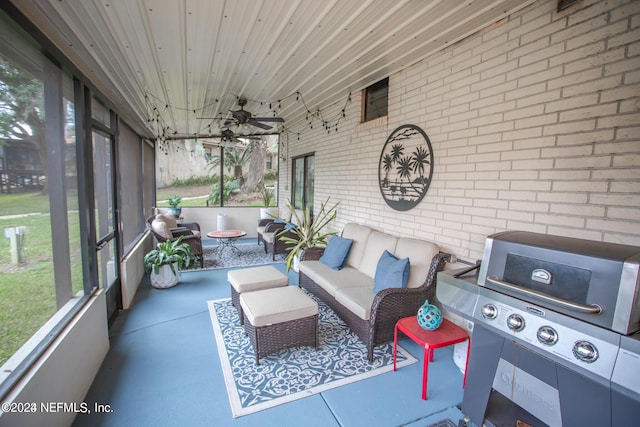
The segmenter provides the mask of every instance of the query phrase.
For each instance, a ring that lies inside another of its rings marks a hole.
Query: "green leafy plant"
[[[265,207],[267,207],[271,206],[272,202],[274,199],[274,190],[273,188],[269,188],[263,185],[260,191],[263,201]]]
[[[224,202],[228,200],[232,192],[239,189],[239,182],[236,180],[224,180],[223,193]],[[220,198],[220,187],[219,183],[212,185],[211,192],[207,200],[208,204],[218,205],[221,203]]]
[[[144,258],[144,266],[147,273],[153,272],[157,274],[161,267],[165,265],[169,265],[174,275],[177,274],[174,264],[181,270],[189,266],[195,261],[196,257],[190,245],[182,242],[183,239],[181,235],[178,239],[172,241],[168,240],[164,242],[159,243],[155,249],[147,253]]]
[[[179,203],[180,204],[182,200],[180,196],[179,195],[175,195],[168,199],[168,203],[170,207],[175,208],[179,207]]]
[[[337,217],[337,209],[339,202],[328,208],[329,199],[321,203],[320,209],[318,213],[312,217],[311,211],[309,206],[302,206],[302,219],[291,202],[287,202],[287,205],[298,225],[294,228],[290,229],[284,229],[277,234],[283,242],[287,243],[290,250],[285,259],[287,272],[291,269],[295,259],[301,255],[304,250],[314,247],[323,247],[327,245],[329,236],[336,234],[336,232],[326,232],[324,228]]]

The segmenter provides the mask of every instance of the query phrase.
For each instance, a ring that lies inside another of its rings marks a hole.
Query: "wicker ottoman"
[[[244,316],[244,322],[245,330],[251,341],[256,357],[256,364],[259,364],[260,358],[283,349],[300,346],[312,346],[318,349],[318,306],[316,302],[297,286],[287,286],[257,291],[241,293],[240,302]]]
[[[240,295],[244,292],[249,292],[279,287],[288,285],[288,276],[273,266],[261,266],[257,267],[234,270],[228,272],[228,280],[230,284],[231,296],[233,306],[238,310],[239,317],[241,325],[243,322],[243,315],[241,306],[239,300]]]

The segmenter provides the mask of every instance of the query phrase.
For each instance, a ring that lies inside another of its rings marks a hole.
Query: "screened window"
[[[267,188],[271,194],[275,194],[278,180],[277,166],[279,139],[278,135],[235,136],[231,141],[218,138],[158,141],[156,148],[156,203],[158,207],[167,207],[169,198],[176,194],[182,198],[180,206],[185,207],[224,206],[265,206],[264,189]],[[270,206],[275,203],[271,197]]]
[[[4,233],[0,243],[0,273],[2,285],[0,291],[0,366],[4,363],[62,308],[73,299],[83,296],[83,267],[79,215],[74,93],[72,79],[40,53],[34,42],[17,32],[9,17],[0,12],[0,153],[3,160],[0,166],[0,227]],[[0,372],[0,384],[14,370],[14,364],[13,361]]]
[[[143,187],[144,183],[143,168],[143,141],[127,124],[121,123],[119,127],[118,149],[119,173],[119,187],[120,207],[122,218],[126,218],[126,221],[122,221],[123,253],[128,253],[131,247],[135,245],[140,235],[145,229],[145,220],[143,206]]]
[[[363,108],[362,121],[364,122],[376,119],[377,118],[387,116],[388,112],[388,91],[389,79],[386,78],[364,89],[363,98]]]
[[[155,204],[155,146],[146,140],[142,146],[143,166],[143,218],[148,218],[152,215]]]
[[[122,249],[120,234],[129,248],[135,244],[145,227],[144,218],[151,214],[155,196],[154,146],[141,140],[134,131],[118,120],[116,113],[94,96],[82,81],[82,76],[71,76],[41,53],[43,49],[4,13],[0,11],[0,225],[3,235],[0,241],[0,400],[46,350],[99,285],[106,289],[108,315],[116,312],[120,303],[118,269]],[[123,164],[121,182],[115,179],[119,162]]]

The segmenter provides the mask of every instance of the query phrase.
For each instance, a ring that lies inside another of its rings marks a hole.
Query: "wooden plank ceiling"
[[[144,123],[146,136],[171,137],[218,134],[232,110],[237,110],[239,96],[248,99],[245,109],[257,116],[282,116],[289,131],[305,125],[307,114],[342,103],[353,93],[423,59],[533,2],[520,0],[157,0],[10,0],[32,21],[77,65],[127,118]],[[264,130],[247,126],[235,132],[256,133]]]

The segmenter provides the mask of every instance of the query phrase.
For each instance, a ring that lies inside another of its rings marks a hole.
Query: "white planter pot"
[[[293,257],[292,267],[291,268],[297,273],[299,272],[300,256],[300,254],[299,254]]]
[[[165,265],[160,268],[156,274],[153,270],[150,274],[150,280],[151,284],[154,288],[163,289],[169,288],[177,285],[179,278],[180,272],[178,268],[177,264],[173,264],[174,270],[177,272],[174,274],[169,265]]]
[[[260,218],[263,219],[273,219],[278,217],[278,208],[276,207],[266,207],[260,209]]]

